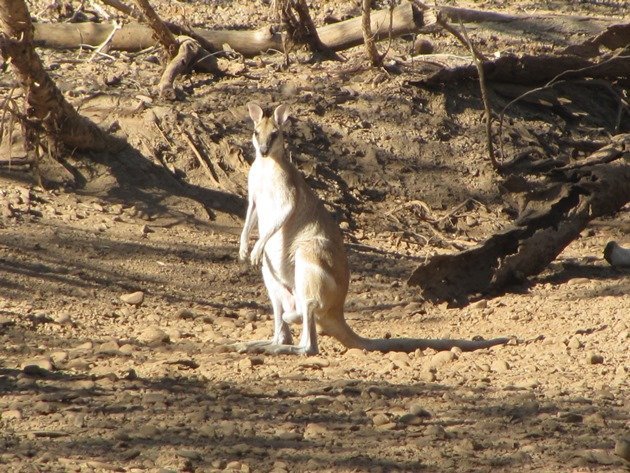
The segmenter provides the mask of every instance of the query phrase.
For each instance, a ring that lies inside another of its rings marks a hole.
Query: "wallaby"
[[[251,264],[256,266],[262,262],[262,275],[272,304],[274,317],[274,335],[271,341],[247,342],[233,346],[240,351],[256,351],[313,355],[318,353],[316,324],[326,334],[335,338],[346,347],[385,352],[393,351],[412,352],[417,349],[432,348],[444,351],[456,346],[469,351],[506,343],[506,338],[479,341],[436,339],[374,339],[364,338],[355,333],[345,321],[343,309],[349,285],[349,269],[341,231],[320,200],[309,187],[298,170],[288,159],[284,149],[283,126],[288,117],[288,107],[283,104],[278,106],[272,115],[266,114],[258,104],[250,102],[247,106],[254,125],[253,143],[257,154],[248,175],[248,206],[245,223],[240,239],[239,259],[247,260],[250,233],[254,224],[258,221],[259,240],[254,244],[250,257]],[[302,320],[302,334],[298,346],[293,345],[288,323]]]

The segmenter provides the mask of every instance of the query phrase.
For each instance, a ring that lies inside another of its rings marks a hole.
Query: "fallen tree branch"
[[[553,179],[544,190],[538,193],[538,198],[528,202],[514,226],[492,236],[479,246],[456,254],[435,256],[415,269],[407,282],[413,286],[421,286],[424,297],[434,301],[446,301],[464,305],[471,297],[504,291],[508,285],[519,282],[542,271],[570,242],[576,239],[591,219],[615,213],[630,201],[630,166],[623,159],[608,163],[582,167],[554,174]],[[624,155],[630,152],[630,133],[615,136],[611,145]]]
[[[193,37],[200,36],[206,43],[199,43],[210,52],[221,51],[224,44],[228,44],[233,50],[247,57],[252,57],[271,50],[284,52],[282,37],[281,33],[275,33],[266,28],[255,31],[241,31],[193,29],[193,35],[180,28],[175,30],[173,25],[168,24],[175,34],[185,34]],[[61,49],[78,48],[82,44],[97,46],[102,43],[111,31],[111,25],[106,23],[77,23],[73,24],[35,24],[35,41],[37,46]],[[317,28],[318,36],[324,45],[334,51],[341,51],[362,44],[361,16],[345,21]],[[115,34],[111,42],[111,49],[139,51],[155,45],[151,27],[139,24],[128,24]],[[423,13],[409,3],[405,3],[393,9],[391,35],[395,37],[419,31],[424,26]],[[372,29],[376,40],[388,39],[390,34],[390,10],[381,10],[372,14]]]

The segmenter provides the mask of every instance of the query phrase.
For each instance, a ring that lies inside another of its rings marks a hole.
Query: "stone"
[[[0,415],[0,419],[5,420],[18,420],[22,419],[22,412],[18,409],[8,409],[10,410],[3,411]]]
[[[604,363],[604,358],[602,355],[591,352],[588,352],[586,356],[586,360],[588,364],[600,364]]]
[[[154,326],[151,326],[146,329],[139,335],[138,339],[142,342],[150,346],[154,346],[170,342],[169,336],[165,332],[159,328]]]
[[[614,454],[629,462],[630,462],[630,438],[620,438],[616,440],[614,450]]]
[[[433,425],[429,425],[426,429],[424,434],[435,439],[446,439],[448,435],[447,434],[444,428],[440,425],[435,424]]]
[[[73,323],[72,322],[72,320],[69,314],[65,312],[59,314],[54,317],[54,322],[60,325],[64,325]]]
[[[506,361],[502,360],[495,360],[492,364],[490,369],[494,372],[499,373],[503,373],[509,370],[510,368],[509,364]]]
[[[144,291],[137,291],[132,293],[126,294],[120,296],[120,300],[127,304],[132,305],[138,306],[142,304],[144,300]]]
[[[372,419],[373,424],[376,426],[380,426],[389,423],[390,421],[388,417],[384,414],[380,413],[375,415]]]
[[[436,368],[453,361],[457,358],[457,355],[451,351],[440,351],[434,355],[429,363],[429,366]]]

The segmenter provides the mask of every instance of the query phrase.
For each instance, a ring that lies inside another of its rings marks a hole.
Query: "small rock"
[[[176,318],[184,320],[189,320],[194,319],[196,318],[196,314],[192,311],[188,309],[181,309],[176,312]]]
[[[450,362],[454,361],[457,357],[454,352],[448,351],[442,351],[435,354],[432,358],[429,364],[430,367],[434,367],[436,368]]]
[[[72,322],[71,318],[69,314],[64,312],[59,314],[55,317],[54,318],[54,322],[60,325],[71,324]]]
[[[426,418],[430,418],[432,417],[431,413],[418,404],[414,404],[410,406],[409,411],[412,414],[416,416]]]
[[[409,414],[403,414],[398,420],[399,423],[406,425],[419,425],[423,423],[423,422],[422,418],[412,413],[407,413]]]
[[[585,416],[583,420],[584,424],[595,427],[604,427],[606,426],[606,422],[603,416],[599,413],[595,413]]]
[[[582,347],[583,345],[581,341],[576,337],[574,336],[575,337],[571,337],[571,338],[567,344],[568,347],[572,349],[578,349]]]
[[[434,382],[436,379],[435,373],[433,371],[429,370],[424,370],[420,372],[419,377],[422,381],[429,382]]]
[[[25,374],[33,376],[38,376],[45,375],[54,370],[53,362],[49,359],[44,358],[42,359],[36,359],[27,361],[22,364],[21,368]]]
[[[615,443],[614,454],[620,457],[629,462],[630,462],[630,438],[618,438]]]
[[[22,419],[22,414],[20,410],[16,409],[12,409],[4,411],[0,414],[0,418],[4,420],[17,420]]]
[[[157,327],[152,326],[144,330],[137,339],[150,346],[160,345],[161,344],[170,342],[169,336],[162,330]]]
[[[604,362],[604,358],[602,355],[591,352],[588,352],[586,356],[587,363],[590,364],[601,364]]]
[[[57,351],[52,353],[51,353],[50,357],[54,364],[61,364],[66,362],[68,358],[68,352],[64,351]]]
[[[415,55],[424,55],[433,53],[434,49],[434,44],[429,41],[425,39],[417,39],[413,44],[413,51]]]
[[[487,300],[483,299],[480,300],[470,305],[471,308],[474,309],[478,310],[485,309],[488,307],[488,303]]]
[[[425,431],[425,435],[437,439],[445,439],[447,438],[447,434],[444,428],[440,425],[435,424],[437,425],[429,425]]]
[[[306,368],[319,369],[330,366],[330,361],[323,358],[318,358],[312,357],[299,362],[299,366]]]
[[[144,299],[144,292],[142,291],[138,291],[131,293],[120,296],[120,299],[125,303],[130,305],[134,305],[138,306],[141,305]]]
[[[389,423],[390,421],[388,417],[384,414],[380,413],[375,415],[372,419],[374,425],[376,426],[380,426]]]
[[[111,340],[102,344],[96,349],[96,353],[99,354],[109,355],[118,354],[119,350],[119,346],[117,342],[115,340]]]
[[[306,425],[304,432],[304,439],[312,439],[326,435],[328,433],[328,429],[323,424],[315,423],[310,423]]]
[[[496,360],[492,363],[491,368],[491,370],[497,373],[503,373],[509,370],[510,368],[509,364],[506,361],[502,360]]]

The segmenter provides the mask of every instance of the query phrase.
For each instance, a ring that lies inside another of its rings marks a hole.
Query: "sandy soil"
[[[192,76],[182,81],[177,102],[163,102],[153,92],[161,71],[156,50],[135,54],[110,52],[111,57],[88,62],[89,52],[40,51],[44,62],[70,101],[88,116],[131,143],[127,151],[97,156],[64,156],[65,163],[43,162],[38,177],[18,167],[0,169],[0,472],[178,471],[303,472],[423,471],[564,472],[621,471],[628,468],[629,390],[630,274],[612,269],[601,257],[607,241],[630,245],[628,212],[594,222],[543,274],[501,296],[480,300],[462,309],[430,304],[404,282],[414,267],[429,255],[472,245],[508,224],[515,213],[486,159],[481,100],[475,82],[432,91],[409,84],[420,72],[397,75],[354,67],[365,61],[361,49],[347,51],[348,63],[294,64],[285,70],[278,55],[234,62],[235,77]],[[348,351],[333,339],[321,338],[320,356],[305,358],[238,354],[224,350],[227,342],[268,338],[272,331],[269,305],[260,274],[236,261],[248,163],[252,156],[251,129],[244,104],[251,99],[268,104],[289,102],[294,116],[288,128],[291,156],[339,221],[347,240],[352,274],[346,317],[356,331],[370,337],[514,337],[509,345],[471,353],[420,351],[407,355]],[[555,91],[574,120],[541,103],[520,103],[508,112],[508,152],[531,144],[554,156],[570,154],[561,139],[599,139],[610,133],[614,102],[602,90],[571,82]],[[155,2],[161,15],[208,27],[258,28],[272,19],[267,2]],[[507,11],[539,11],[624,16],[623,2],[520,2],[486,1],[476,6]],[[470,33],[488,55],[500,51],[542,52],[562,45],[477,30]],[[312,7],[316,22],[358,14],[351,2],[323,2]],[[40,21],[60,21],[77,8],[49,8],[46,1],[30,5]],[[448,34],[429,37],[439,52],[465,53]],[[410,40],[396,40],[392,53],[404,57],[411,48]],[[491,98],[497,110],[510,100],[492,85]],[[187,138],[207,160],[202,166]],[[427,212],[442,223],[427,224]],[[1,85],[10,86],[12,78],[5,73]]]

